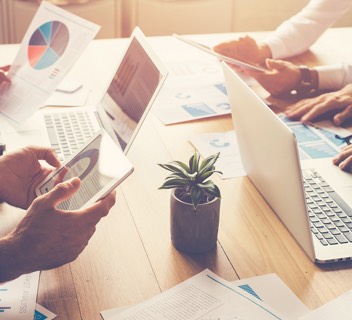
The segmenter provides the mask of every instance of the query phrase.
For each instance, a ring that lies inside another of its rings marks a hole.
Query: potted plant
[[[211,175],[216,172],[221,173],[215,169],[215,163],[219,157],[220,153],[214,154],[201,161],[199,153],[197,151],[190,157],[188,165],[180,161],[174,161],[167,164],[158,164],[163,168],[172,172],[166,178],[163,184],[159,189],[172,189],[170,204],[170,227],[172,243],[178,250],[191,253],[198,253],[207,251],[215,247],[217,240],[220,212],[220,206],[221,194],[219,188],[212,180],[208,180]]]

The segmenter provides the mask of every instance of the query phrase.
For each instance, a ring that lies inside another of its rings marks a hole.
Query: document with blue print
[[[40,271],[29,274],[23,275],[14,280],[1,284],[0,285],[0,319],[13,320],[33,320],[35,311],[38,286],[39,281],[39,277]]]
[[[127,320],[131,319],[146,320],[173,320],[177,319],[188,320],[208,320],[212,319],[241,320],[288,320],[284,316],[247,291],[242,289],[231,283],[224,280],[213,273],[209,269],[204,271],[174,287],[142,303],[127,309],[108,318],[110,320]]]
[[[57,317],[58,316],[37,303],[36,306],[33,320],[51,320]]]
[[[346,144],[343,140],[336,137],[337,134],[342,137],[348,136],[351,133],[346,129],[334,126],[331,121],[327,120],[319,122],[314,122],[307,124],[297,121],[289,120],[285,115],[281,114],[279,116],[295,134],[298,144],[300,158],[301,160],[310,159],[315,159],[328,158],[336,156]]]
[[[78,59],[91,41],[95,36],[100,28],[99,26],[69,12],[46,1],[42,1],[23,39],[15,60],[14,60],[8,73],[11,82],[3,82],[0,86],[0,111],[9,118],[19,123],[23,122],[40,108],[44,106],[45,102],[54,91],[67,74],[73,65]]]

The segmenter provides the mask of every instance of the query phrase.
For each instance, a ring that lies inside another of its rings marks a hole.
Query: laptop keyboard
[[[54,149],[60,161],[61,161],[75,153],[89,138],[93,136],[97,129],[95,129],[91,119],[87,111],[71,111],[69,112],[61,112],[44,114],[44,119],[51,145]]]
[[[309,216],[311,225],[311,229],[313,233],[324,246],[351,243],[352,241],[352,209],[347,204],[327,183],[314,169],[303,170],[304,184]]]

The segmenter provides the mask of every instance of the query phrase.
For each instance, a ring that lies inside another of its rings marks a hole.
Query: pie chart
[[[50,21],[43,24],[38,28],[34,31],[29,41],[28,50],[28,59],[30,64],[34,69],[41,70],[51,66],[62,56],[66,49],[69,41],[69,31],[66,25],[61,22],[57,21]]]

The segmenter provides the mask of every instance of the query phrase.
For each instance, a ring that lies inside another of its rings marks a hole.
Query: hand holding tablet
[[[237,66],[242,68],[247,69],[254,71],[265,72],[269,70],[264,67],[263,67],[247,63],[227,56],[220,54],[216,52],[212,49],[211,48],[201,44],[182,36],[175,34],[173,34],[173,36],[182,41],[193,46],[206,52],[218,58],[218,59]]]
[[[108,194],[133,172],[133,166],[127,158],[121,149],[104,130],[99,130],[85,146],[80,149],[76,155],[65,161],[61,167],[50,174],[36,187],[36,193],[38,196],[46,193],[55,187],[57,184],[75,177],[81,178],[81,183],[80,189],[71,197],[58,205],[58,209],[69,210],[75,210],[87,207]]]

